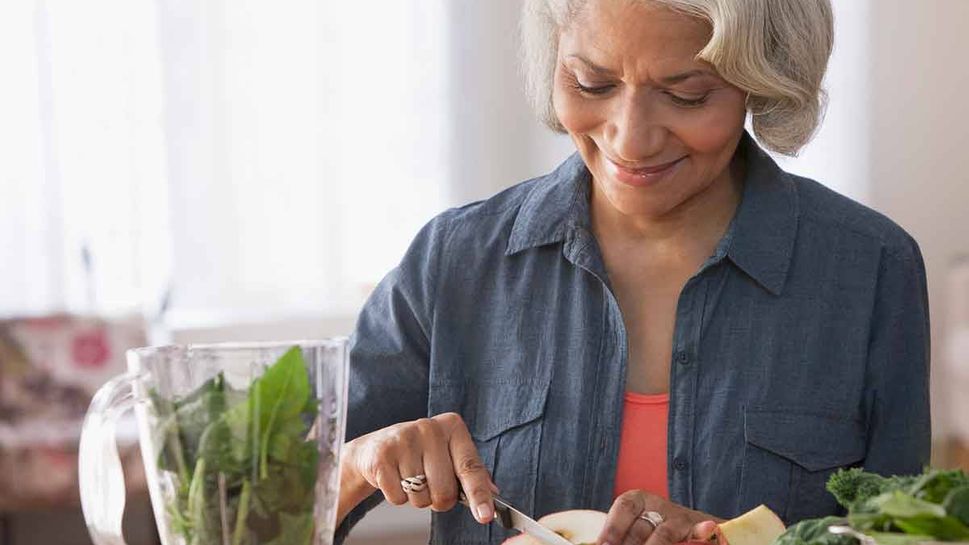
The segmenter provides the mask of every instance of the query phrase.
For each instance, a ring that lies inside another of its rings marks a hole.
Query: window
[[[0,102],[0,143],[14,154],[0,168],[5,213],[0,221],[0,257],[7,265],[0,274],[0,313],[7,315],[65,310],[111,313],[156,307],[170,288],[171,319],[193,323],[297,313],[329,313],[354,310],[381,276],[394,265],[419,227],[444,206],[446,167],[445,131],[447,64],[443,2],[382,3],[377,18],[370,3],[233,0],[194,2],[36,0],[4,3],[0,10],[0,56],[14,68]]]

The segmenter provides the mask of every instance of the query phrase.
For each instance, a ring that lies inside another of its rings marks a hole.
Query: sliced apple
[[[718,525],[716,534],[720,545],[772,545],[773,541],[785,531],[785,526],[779,517],[766,506],[761,505],[756,508],[733,519]],[[592,510],[569,510],[548,514],[537,521],[576,545],[595,543],[606,522],[606,513]],[[502,545],[540,545],[537,541],[525,534],[521,534],[505,540]],[[709,542],[695,542],[691,541],[679,545],[709,545]]]
[[[539,519],[538,522],[549,529],[562,536],[573,544],[594,544],[606,521],[606,513],[592,510],[568,510],[549,514]],[[538,541],[525,534],[521,534],[505,540],[501,545],[541,545]]]
[[[718,539],[722,540],[721,545],[771,545],[786,529],[784,524],[774,512],[763,504],[743,514],[718,526]]]
[[[589,510],[570,510],[549,514],[537,520],[539,523],[562,536],[574,544],[595,543],[605,524],[607,515],[601,511]]]

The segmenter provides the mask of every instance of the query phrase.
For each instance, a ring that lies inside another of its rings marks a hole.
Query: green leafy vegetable
[[[963,472],[959,470],[928,470],[919,478],[915,482],[910,488],[909,493],[918,498],[935,503],[942,503],[951,490],[964,486],[969,486],[969,477]]]
[[[850,536],[833,534],[828,531],[828,527],[835,524],[844,523],[843,519],[836,517],[825,517],[827,518],[806,520],[790,526],[774,543],[774,545],[853,545],[857,541]]]
[[[847,522],[856,531],[870,536],[880,545],[911,545],[925,541],[969,541],[969,478],[964,471],[927,469],[920,475],[886,477],[856,468],[836,471],[829,479],[827,487],[838,503],[848,511],[846,520],[834,517],[806,520],[791,526],[773,545],[854,545],[859,540],[847,535],[835,535],[828,532],[828,526]]]
[[[915,476],[898,476],[886,477],[873,473],[866,472],[860,468],[852,468],[835,472],[829,479],[826,487],[840,505],[846,509],[851,509],[855,504],[862,503],[881,494],[895,490],[908,490],[919,478]]]
[[[319,457],[317,445],[307,438],[317,414],[317,402],[312,396],[305,362],[298,347],[292,347],[252,383],[247,393],[229,389],[221,373],[185,397],[171,402],[152,394],[156,409],[162,420],[162,442],[158,462],[159,469],[170,473],[177,486],[171,504],[165,507],[173,527],[190,545],[305,545],[311,543],[316,480]]]
[[[969,525],[969,485],[962,485],[958,487],[950,490],[943,501],[943,506],[949,514],[959,520],[964,524]]]
[[[921,517],[940,518],[946,516],[945,509],[940,505],[921,500],[898,490],[887,492],[869,500],[870,505],[885,515],[894,518],[908,518]]]

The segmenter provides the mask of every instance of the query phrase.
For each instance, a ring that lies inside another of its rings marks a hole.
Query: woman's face
[[[718,183],[730,183],[728,166],[744,129],[745,93],[721,79],[711,65],[694,58],[709,40],[710,26],[702,21],[641,0],[591,0],[560,37],[553,96],[556,115],[571,136],[595,180],[596,191],[623,215],[662,217]]]

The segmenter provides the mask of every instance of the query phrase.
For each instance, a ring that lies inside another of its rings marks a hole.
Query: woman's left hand
[[[631,490],[617,497],[609,511],[605,526],[597,541],[597,545],[672,545],[687,541],[705,541],[711,538],[722,520],[707,514],[682,507],[663,498],[640,490]],[[663,520],[655,527],[644,515],[651,511],[659,513]]]

